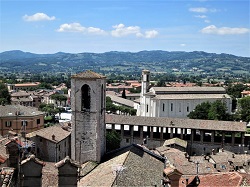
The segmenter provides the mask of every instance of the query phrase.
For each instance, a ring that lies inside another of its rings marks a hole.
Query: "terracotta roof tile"
[[[160,181],[162,178],[162,172],[164,165],[163,161],[158,159],[159,156],[155,155],[151,152],[137,145],[131,145],[109,154],[109,158],[107,161],[100,164],[93,170],[91,172],[81,179],[78,185],[81,186],[110,186],[114,185],[121,186],[145,186],[160,185]]]
[[[30,155],[29,157],[21,162],[21,165],[23,165],[29,162],[31,162],[31,161],[43,166],[45,166],[45,163],[39,160],[34,156],[36,155]]]
[[[69,163],[73,166],[79,168],[80,166],[80,164],[76,162],[69,158],[71,157],[67,156],[64,158],[64,159],[56,163],[55,166],[56,167],[58,168],[61,167],[67,163]]]
[[[58,187],[58,170],[55,166],[55,163],[53,162],[46,162],[45,165],[42,170],[42,187]]]
[[[243,178],[239,173],[235,172],[225,172],[227,173],[222,173],[203,175],[198,175],[200,182],[199,187],[227,187],[231,186],[232,187],[236,187],[240,186]],[[193,180],[194,176],[182,176],[180,180],[179,181],[179,186],[184,186],[182,185],[186,183],[186,179],[188,179],[188,183],[189,183]]]
[[[128,125],[126,124],[141,125],[145,126],[166,127],[182,128],[197,129],[202,129],[209,130],[213,129],[214,130],[244,132],[246,131],[246,123],[244,122],[222,121],[206,120],[190,119],[174,118],[158,117],[147,117],[137,116],[115,115],[108,115],[107,113],[106,118],[106,123],[111,124],[121,124]]]
[[[38,136],[54,142],[59,142],[66,138],[67,137],[72,133],[68,131],[63,129],[60,125],[55,125],[53,126],[52,126],[35,131],[27,134],[26,137],[31,138],[31,137]],[[54,136],[54,140],[53,138],[52,136]]]
[[[7,117],[11,116],[15,117],[17,113],[19,117],[20,116],[35,116],[44,114],[44,113],[40,111],[39,112],[37,108],[33,107],[28,107],[20,105],[6,105],[4,106],[0,105],[0,117],[9,116]]]
[[[82,72],[78,74],[74,75],[72,75],[72,78],[77,78],[92,79],[98,79],[107,78],[104,76],[89,70],[88,71]]]
[[[3,187],[15,186],[13,185],[15,184],[11,184],[14,172],[15,169],[13,168],[8,167],[4,167],[0,169],[0,185]]]

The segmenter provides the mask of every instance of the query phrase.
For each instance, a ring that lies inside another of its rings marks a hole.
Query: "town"
[[[89,70],[75,74],[70,77],[70,84],[65,81],[55,85],[38,82],[9,83],[2,81],[0,89],[1,96],[0,117],[0,160],[1,186],[172,186],[250,186],[250,161],[249,114],[250,98],[250,83],[232,82],[230,85],[204,82],[200,84],[187,81],[151,81],[151,71],[143,69],[139,80],[110,81],[103,75]]]

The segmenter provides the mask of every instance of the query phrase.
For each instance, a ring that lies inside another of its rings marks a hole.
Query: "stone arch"
[[[81,103],[81,108],[82,112],[84,110],[90,110],[91,100],[91,96],[90,92],[91,90],[89,86],[90,85],[84,84],[81,89],[81,96],[82,94]]]

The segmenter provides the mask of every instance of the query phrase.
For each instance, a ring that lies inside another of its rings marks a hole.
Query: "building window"
[[[181,103],[179,103],[179,112],[181,112]]]
[[[82,100],[81,102],[82,110],[87,110],[85,109],[89,110],[90,108],[90,98],[91,100],[90,95],[90,88],[89,86],[85,84],[86,85],[83,85],[81,89],[82,95]]]
[[[189,112],[189,103],[187,103],[187,112]]]
[[[58,147],[58,151],[60,151],[60,144]]]
[[[129,143],[129,140],[131,139],[127,138],[126,139],[126,143]]]
[[[40,124],[40,119],[37,119],[37,125]]]
[[[12,126],[12,122],[10,121],[6,121],[5,124],[6,127],[11,127]]]
[[[28,122],[24,120],[22,122],[22,126],[27,126],[28,124]]]
[[[149,74],[147,74],[146,78],[146,82],[149,82]]]
[[[146,112],[148,112],[148,103],[146,106]]]
[[[163,108],[162,109],[164,113],[165,108],[165,104],[163,102]]]
[[[173,103],[171,103],[171,105],[170,110],[173,111]]]

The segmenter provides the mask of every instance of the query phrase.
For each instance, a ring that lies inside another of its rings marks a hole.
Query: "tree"
[[[52,99],[56,101],[56,104],[58,100],[60,102],[60,106],[62,101],[65,101],[63,102],[67,101],[67,97],[65,95],[59,94],[55,94],[51,96],[51,100]]]
[[[115,131],[112,130],[111,132],[107,132],[106,137],[106,150],[107,152],[110,151],[120,148],[121,137],[119,133]]]
[[[210,107],[209,110],[208,115],[208,119],[211,120],[226,120],[228,119],[227,108],[225,103],[219,100],[218,100],[214,102],[213,102]]]
[[[7,86],[3,83],[0,83],[0,104],[10,104],[11,102],[11,95],[9,94]]]
[[[249,96],[247,97],[246,97],[239,99],[239,110],[238,112],[240,116],[240,119],[244,121],[249,122],[250,120],[250,96]]]
[[[126,99],[126,92],[124,87],[122,94],[122,98]]]
[[[227,112],[227,108],[224,102],[218,100],[212,103],[208,102],[204,102],[196,106],[196,107],[193,111],[188,114],[188,117],[192,119],[196,119],[213,120],[229,120],[230,118],[229,114]]]
[[[242,84],[238,84],[234,85],[230,84],[227,89],[227,94],[228,94],[234,98],[241,98],[241,92],[246,89],[247,89],[247,86],[246,86]]]
[[[38,88],[43,89],[48,89],[52,90],[54,88],[51,86],[52,85],[44,82],[41,82],[43,83],[39,84]]]
[[[196,106],[194,110],[187,115],[190,119],[208,119],[208,113],[211,106],[211,103],[209,102],[204,102]]]

